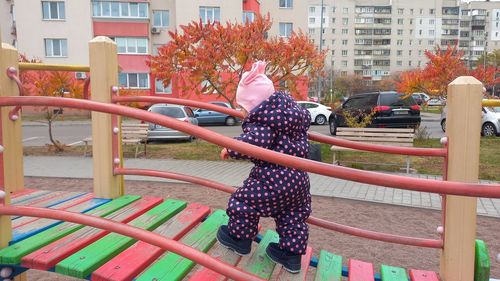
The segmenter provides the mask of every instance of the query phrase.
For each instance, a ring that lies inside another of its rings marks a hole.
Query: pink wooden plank
[[[42,196],[46,195],[50,193],[50,191],[36,190],[35,191],[24,194],[15,198],[12,198],[11,201],[11,205],[22,205],[27,204],[32,200],[34,200],[39,197]]]
[[[409,270],[410,280],[413,281],[438,281],[440,280],[437,273],[432,271],[428,271],[411,269]]]
[[[37,190],[34,189],[25,189],[11,193],[10,199],[11,197],[11,199],[20,197],[21,196],[31,193]]]
[[[139,241],[93,272],[91,276],[91,280],[96,281],[104,281],[131,280],[141,272],[155,260],[164,252],[162,249],[147,243]],[[155,232],[171,239],[178,240],[200,221],[204,217],[208,215],[211,210],[207,207],[196,203],[192,203],[180,213],[155,230]]]
[[[81,196],[75,198],[64,202],[53,206],[49,208],[55,209],[62,210],[67,210],[67,209],[82,203],[89,200],[93,198],[95,196],[94,195],[90,193],[85,195]],[[14,229],[35,221],[40,219],[41,218],[31,217],[21,217],[12,221],[12,228]]]
[[[281,268],[276,280],[283,281],[298,281],[300,280],[305,281],[307,276],[307,273],[312,255],[312,249],[311,247],[307,247],[305,255],[302,256],[301,265],[301,269],[300,273],[296,274],[293,274],[287,271],[282,267]]]
[[[22,266],[29,268],[41,270],[48,270],[62,260],[90,244],[109,233],[109,232],[90,227],[85,227],[34,252],[23,257],[21,262]],[[141,215],[150,209],[159,204],[164,200],[162,198],[152,197],[144,197],[129,205],[105,217],[118,222],[126,223]]]
[[[370,263],[365,262],[353,259],[349,259],[348,262],[348,281],[373,281],[374,279],[374,274],[373,265]]]

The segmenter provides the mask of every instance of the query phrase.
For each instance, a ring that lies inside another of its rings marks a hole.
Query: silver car
[[[500,136],[500,107],[482,107],[482,117],[481,136]],[[441,127],[444,133],[446,126],[446,116],[447,108],[446,106],[441,114]]]
[[[150,107],[148,111],[161,114],[169,117],[174,118],[180,121],[188,122],[194,125],[198,125],[198,120],[194,117],[194,113],[190,107],[178,105],[157,104]],[[168,128],[155,124],[149,124],[148,141],[161,140],[186,140],[191,141],[195,138],[182,132]]]

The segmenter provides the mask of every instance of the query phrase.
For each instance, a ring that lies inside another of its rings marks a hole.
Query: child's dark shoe
[[[230,234],[227,225],[222,225],[219,229],[217,233],[217,239],[223,246],[233,250],[239,255],[244,256],[248,255],[251,251],[251,249],[252,239],[239,239],[231,235]]]
[[[270,259],[276,263],[281,264],[285,269],[291,273],[299,273],[301,269],[301,255],[292,253],[281,249],[278,243],[270,243],[266,249],[266,253]]]

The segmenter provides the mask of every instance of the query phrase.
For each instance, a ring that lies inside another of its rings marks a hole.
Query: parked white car
[[[482,115],[481,136],[500,136],[500,107],[482,107]],[[447,108],[445,107],[441,115],[441,127],[444,133],[446,127],[446,116]]]
[[[446,100],[442,98],[432,98],[428,100],[427,103],[428,106],[442,106],[446,105]]]
[[[305,101],[298,101],[297,103],[301,106],[309,111],[311,115],[311,122],[316,124],[319,125],[323,125],[327,123],[331,113],[331,108],[315,102]]]

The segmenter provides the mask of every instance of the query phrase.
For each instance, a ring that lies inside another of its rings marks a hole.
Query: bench
[[[139,146],[142,142],[144,145],[143,151],[146,158],[147,154],[147,141],[148,131],[149,125],[140,123],[122,123],[121,126],[122,145],[131,144],[135,144],[136,146],[135,155],[135,159],[139,153]],[[88,151],[88,146],[92,143],[92,139],[93,138],[89,137],[82,140],[85,146],[84,151],[84,156],[86,156]]]
[[[407,147],[412,147],[413,145],[415,135],[413,128],[355,128],[339,127],[337,130],[336,137],[352,141],[383,145]],[[354,149],[337,146],[332,146],[330,151],[333,151],[333,164],[339,164],[339,157],[338,153],[341,151],[348,151]],[[408,174],[410,171],[410,165],[411,161],[409,156],[407,156],[405,169]],[[377,163],[377,165],[393,165],[395,164]],[[376,164],[374,163],[362,163],[365,164]]]
[[[216,233],[220,225],[227,224],[228,218],[224,210],[213,210],[207,206],[197,203],[191,203],[171,198],[166,199],[150,196],[125,195],[112,200],[95,198],[92,193],[82,193],[73,198],[66,192],[58,195],[60,203],[52,208],[100,217],[154,232],[210,255],[221,261],[267,280],[313,280],[317,281],[330,280],[342,281],[344,276],[350,280],[376,281],[440,281],[437,272],[402,268],[382,264],[378,270],[370,263],[355,259],[345,258],[325,250],[318,249],[319,257],[312,257],[312,248],[308,247],[306,253],[302,258],[302,271],[298,274],[292,275],[267,257],[265,250],[269,243],[278,241],[278,234],[272,230],[263,231],[255,240],[256,244],[250,256],[244,259],[216,242]],[[88,226],[42,218],[22,217],[11,221],[26,219],[31,221],[13,228],[15,243],[0,250],[0,270],[6,278],[10,279],[28,269],[51,271],[73,277],[98,281],[139,280],[177,280],[204,281],[226,280],[223,275],[196,264],[190,260],[147,243],[129,237]],[[480,240],[475,241],[475,281],[487,281],[491,267],[486,244]],[[45,207],[50,206],[49,201],[55,204],[53,192],[33,190],[26,194],[21,192],[12,194],[14,199],[46,201]],[[19,204],[27,207],[31,204]]]

